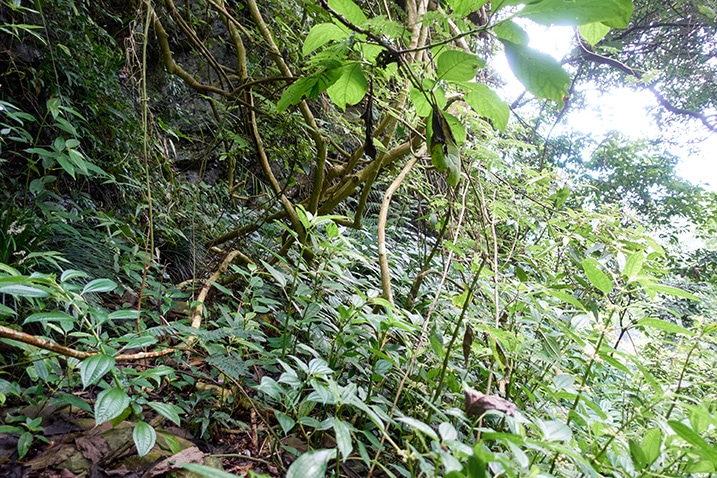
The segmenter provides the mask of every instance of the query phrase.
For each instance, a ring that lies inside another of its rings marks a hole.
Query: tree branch
[[[658,90],[656,85],[656,81],[645,86],[653,94],[660,105],[670,112],[677,115],[686,116],[699,120],[706,128],[712,132],[717,132],[717,115],[706,115],[703,113],[678,107],[669,102]],[[643,73],[637,71],[618,60],[598,54],[588,47],[582,39],[578,38],[578,44],[580,48],[582,57],[595,63],[607,65],[640,80],[643,78]]]

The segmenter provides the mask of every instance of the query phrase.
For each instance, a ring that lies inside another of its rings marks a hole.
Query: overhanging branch
[[[712,132],[717,132],[717,115],[705,115],[704,113],[683,108],[674,105],[667,100],[658,90],[655,81],[645,86],[652,93],[660,105],[668,111],[674,114],[693,118],[699,120],[706,128]],[[595,63],[606,65],[616,69],[636,78],[642,81],[644,74],[617,60],[601,55],[593,51],[582,39],[578,37],[578,44],[581,51],[582,57]]]

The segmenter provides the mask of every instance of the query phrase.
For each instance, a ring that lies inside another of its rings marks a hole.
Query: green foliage
[[[270,4],[282,13],[259,19],[246,5],[182,5],[153,12],[168,31],[171,53],[200,87],[182,77],[198,94],[157,72],[148,94],[171,99],[131,98],[145,110],[119,109],[121,48],[97,23],[98,11],[59,0],[47,3],[45,14],[51,47],[33,78],[48,82],[54,95],[34,103],[2,98],[2,179],[10,205],[0,216],[0,313],[3,347],[0,403],[71,405],[101,423],[133,422],[133,442],[139,455],[147,455],[157,441],[157,421],[166,420],[209,442],[228,437],[227,429],[257,433],[282,474],[307,477],[380,474],[391,476],[684,476],[715,472],[715,383],[712,379],[716,341],[713,253],[706,248],[686,256],[682,265],[642,225],[619,213],[619,205],[637,210],[655,227],[677,215],[703,219],[711,197],[674,180],[674,158],[615,136],[603,142],[585,163],[559,140],[545,150],[509,121],[510,108],[485,81],[489,49],[480,47],[478,32],[497,35],[515,73],[533,95],[562,104],[572,79],[559,62],[528,47],[527,33],[509,19],[514,15],[546,24],[574,24],[589,43],[598,45],[628,23],[631,1],[537,1],[513,10],[522,1],[492,2],[487,24],[470,24],[464,19],[488,4],[451,0],[418,18],[396,6],[330,0],[327,11],[310,2]],[[19,412],[10,413],[0,431],[18,436],[18,457],[27,457],[43,440],[43,422]],[[189,183],[177,171],[177,154],[202,157],[200,170],[219,162],[216,181]],[[465,392],[485,392],[486,402],[509,404],[472,414]],[[177,93],[199,103],[211,97],[203,125]],[[182,285],[163,260],[169,255],[186,268]],[[182,467],[206,476],[229,476],[223,471],[187,463]],[[15,22],[2,30],[16,38],[38,38]],[[197,248],[207,255],[206,268],[197,267]],[[407,155],[418,157],[412,170],[402,170]],[[174,348],[159,358],[139,353]],[[139,135],[138,116],[145,116],[146,135]],[[78,13],[82,20],[61,30]],[[236,232],[219,241],[218,232]]]

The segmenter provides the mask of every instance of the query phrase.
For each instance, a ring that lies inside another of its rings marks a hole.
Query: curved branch
[[[678,107],[669,102],[657,89],[655,81],[645,86],[654,96],[661,106],[673,114],[690,117],[698,120],[712,132],[717,132],[717,117],[714,115],[706,115],[703,113]],[[589,48],[581,38],[578,38],[578,44],[581,50],[582,57],[595,63],[607,65],[636,78],[642,80],[644,75],[618,60],[601,55]]]
[[[230,264],[238,257],[246,264],[252,263],[252,260],[237,250],[231,251],[233,252],[228,253],[216,271],[206,281],[195,302],[197,303],[192,313],[191,327],[197,329],[201,326],[204,303],[213,285],[227,270]]]
[[[308,210],[312,213],[316,213],[324,182],[324,172],[327,156],[327,151],[326,144],[321,134],[317,123],[306,101],[302,100],[299,104],[299,108],[304,119],[309,127],[309,131],[315,144],[317,151],[316,162],[313,187],[309,201]],[[277,46],[269,29],[263,19],[255,0],[246,0],[253,20],[263,37],[270,47],[270,54],[275,63],[285,77],[293,77],[293,75],[283,58]]]
[[[418,154],[408,161],[401,171],[388,188],[384,195],[380,210],[377,228],[379,261],[383,294],[384,298],[393,304],[393,298],[391,286],[390,269],[388,263],[386,241],[386,228],[388,211],[392,197],[407,175],[419,159]]]

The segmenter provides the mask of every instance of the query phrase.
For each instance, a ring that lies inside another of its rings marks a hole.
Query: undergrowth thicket
[[[52,0],[32,9],[21,2],[1,2],[0,33],[11,56],[4,61],[0,102],[0,349],[1,433],[17,437],[15,457],[23,461],[47,446],[42,419],[24,412],[24,405],[67,407],[100,423],[131,421],[137,454],[149,454],[160,434],[174,454],[180,449],[164,425],[174,422],[207,443],[238,434],[248,436],[249,454],[271,449],[275,473],[290,476],[704,476],[717,472],[715,267],[709,247],[688,253],[661,243],[653,229],[621,211],[618,204],[589,204],[562,170],[541,165],[544,152],[519,124],[507,124],[508,107],[481,80],[484,59],[461,48],[487,55],[500,40],[525,86],[536,96],[561,101],[568,88],[558,65],[529,49],[512,11],[450,0],[441,12],[415,2],[367,17],[374,2],[288,2],[273,17],[254,2],[140,3],[134,7]],[[598,15],[586,0],[571,13],[580,23],[624,28],[633,6],[622,0]],[[528,8],[521,14],[536,20],[561,18],[563,5]],[[185,465],[204,476],[225,476],[206,467]],[[488,15],[483,23],[463,19],[471,11]],[[488,44],[459,42],[496,35]],[[251,476],[272,472],[259,466]]]

